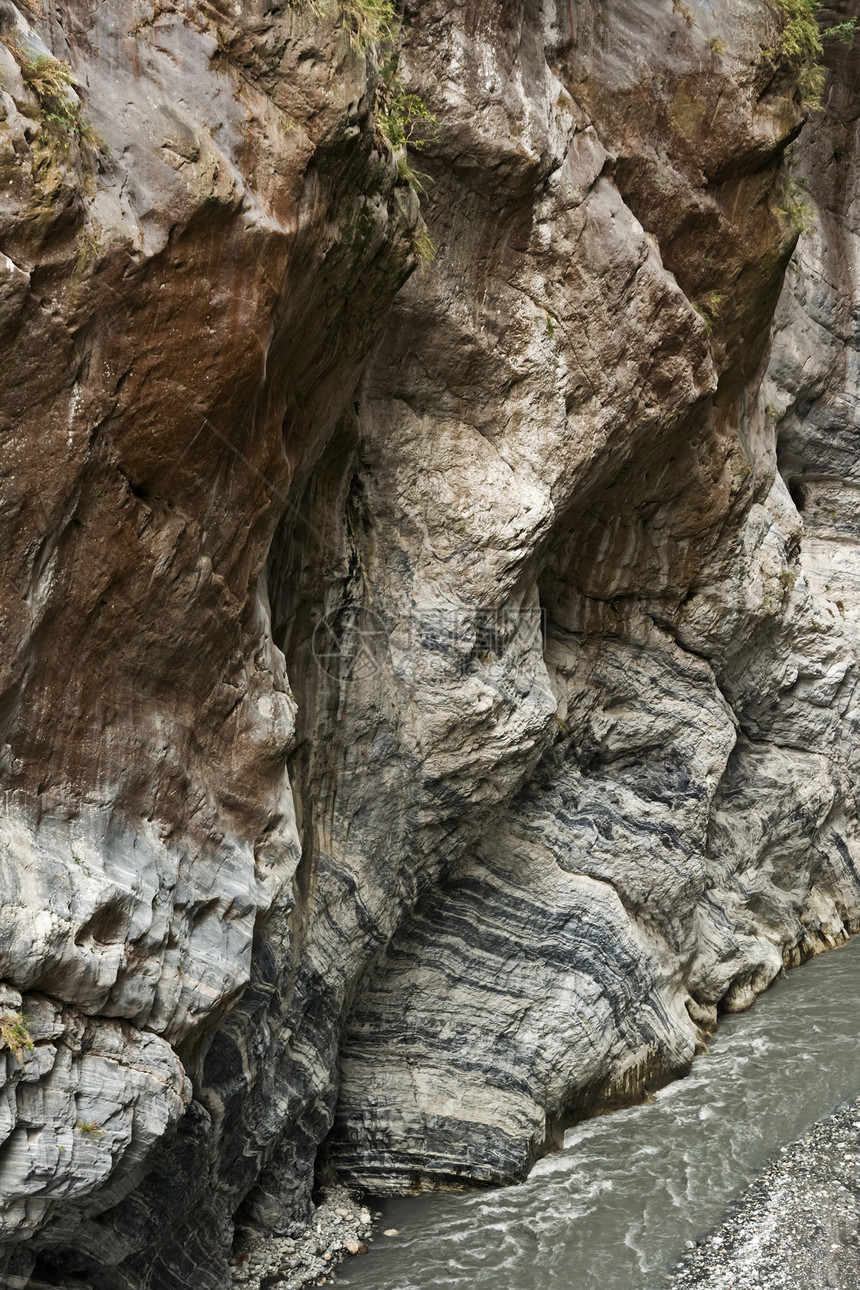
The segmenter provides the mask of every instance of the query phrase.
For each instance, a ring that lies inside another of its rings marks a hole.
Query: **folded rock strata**
[[[307,1216],[315,1170],[382,1191],[516,1180],[572,1119],[634,1097],[687,1068],[722,1008],[745,1008],[784,966],[841,940],[860,923],[857,824],[857,352],[854,310],[856,79],[849,52],[828,44],[827,112],[806,125],[796,68],[777,54],[781,16],[759,0],[711,5],[406,3],[398,84],[354,3],[3,4],[0,10],[0,289],[2,471],[0,965],[9,1022],[0,1153],[0,1270],[11,1284],[223,1289],[236,1225],[289,1233]],[[385,138],[385,105],[415,92],[438,121],[409,162]],[[420,211],[411,162],[425,173]]]

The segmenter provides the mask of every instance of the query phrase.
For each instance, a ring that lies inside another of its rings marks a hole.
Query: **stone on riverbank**
[[[769,1290],[858,1290],[860,1286],[860,1099],[813,1126],[804,1136],[771,1160],[758,1179],[751,1184],[738,1210],[718,1231],[702,1241],[686,1269],[670,1278],[672,1290]]]
[[[347,1188],[338,1187],[329,1189],[324,1200],[317,1208],[310,1223],[302,1234],[295,1238],[259,1235],[246,1232],[233,1262],[232,1285],[245,1290],[295,1290],[333,1280],[334,1267],[349,1255],[366,1254],[373,1227],[370,1213]]]

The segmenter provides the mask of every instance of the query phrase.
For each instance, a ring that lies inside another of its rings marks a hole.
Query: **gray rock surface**
[[[855,76],[849,53],[833,49],[827,115],[805,128],[796,67],[779,55],[780,15],[760,0],[706,4],[405,4],[399,85],[359,3],[106,3],[0,3],[0,525],[0,774],[0,974],[10,993],[0,1161],[0,1278],[89,1290],[225,1290],[236,1239],[294,1240],[310,1212],[313,1172],[385,1191],[518,1179],[571,1119],[634,1097],[687,1068],[721,1008],[744,1008],[783,966],[843,940],[858,925],[856,561]],[[422,152],[393,151],[382,127],[414,92],[438,120]],[[785,152],[800,133],[797,161],[820,221],[784,277],[803,220]]]
[[[342,1047],[340,1096],[329,1158],[345,1177],[380,1191],[516,1180],[572,1119],[630,1098],[687,1069],[719,1009],[745,1008],[784,966],[843,939],[858,920],[855,791],[857,776],[856,646],[847,621],[806,577],[805,526],[777,464],[776,419],[764,386],[771,309],[797,229],[779,160],[801,123],[779,77],[767,84],[754,54],[759,11],[684,15],[631,4],[577,11],[573,31],[546,23],[542,50],[478,24],[467,42],[444,4],[416,13],[407,46],[418,85],[444,121],[431,161],[427,219],[442,251],[433,273],[404,287],[366,384],[375,406],[364,437],[382,510],[393,496],[423,537],[409,593],[420,606],[439,594],[493,606],[502,617],[540,601],[547,633],[524,661],[500,634],[494,654],[475,646],[461,682],[453,739],[481,776],[478,797],[459,795],[443,867],[367,976]],[[503,108],[545,124],[550,176],[535,196],[461,166],[466,136],[475,155],[485,119]],[[519,788],[503,811],[474,826],[500,775],[480,765],[488,747],[523,749],[523,712],[552,694]],[[426,474],[392,473],[391,428],[415,423],[415,388],[422,391],[421,448],[445,507],[428,518]],[[480,88],[480,112],[453,118],[426,69],[454,63],[454,48]],[[487,296],[479,314],[462,290],[464,264],[486,264]],[[512,538],[503,502],[518,485],[533,539]],[[417,669],[409,698],[424,729],[435,697]],[[452,439],[504,473],[465,476]],[[559,326],[535,326],[527,347],[525,314],[540,305]],[[789,359],[778,353],[770,372],[803,370],[803,342]],[[573,96],[578,115],[565,135],[567,98],[550,90],[555,75]],[[496,689],[485,716],[476,702],[477,678]],[[436,323],[430,350],[417,339],[427,317]],[[842,426],[850,455],[855,420]],[[728,48],[715,60],[715,29]]]

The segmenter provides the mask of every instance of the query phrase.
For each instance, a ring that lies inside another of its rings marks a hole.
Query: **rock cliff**
[[[780,4],[425,0],[393,16],[385,0],[10,3],[0,2],[0,283],[3,572],[0,593],[2,1104],[0,1162],[0,1271],[10,1285],[224,1290],[236,1228],[289,1232],[307,1216],[315,1171],[378,1191],[516,1180],[572,1119],[637,1096],[687,1068],[723,1009],[744,1008],[780,972],[860,925],[857,818],[858,413],[857,78],[849,49],[828,39],[824,110],[807,119],[816,76],[789,44]]]

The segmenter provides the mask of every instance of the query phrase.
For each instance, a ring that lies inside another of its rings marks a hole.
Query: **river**
[[[653,1102],[587,1121],[568,1131],[563,1151],[539,1162],[525,1183],[498,1190],[386,1200],[375,1206],[384,1213],[370,1256],[349,1260],[337,1282],[354,1290],[638,1290],[657,1290],[685,1250],[685,1245],[718,1224],[762,1162],[843,1101],[860,1093],[860,939],[858,935],[845,947],[812,960],[773,985],[747,1013],[723,1018],[708,1053],[696,1059],[691,1075],[664,1088]],[[395,1238],[381,1235],[386,1228],[399,1229]]]

